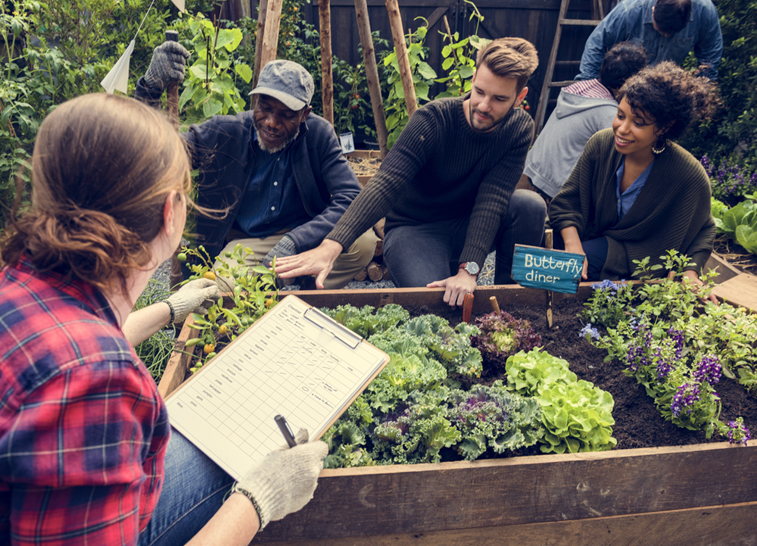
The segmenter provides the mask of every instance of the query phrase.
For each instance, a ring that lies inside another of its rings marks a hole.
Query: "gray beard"
[[[265,145],[258,132],[257,127],[253,124],[257,142],[262,151],[271,154],[277,153],[283,150],[287,146],[298,136],[299,132],[299,127],[297,128],[292,136],[284,141],[281,145],[274,148],[271,148]]]

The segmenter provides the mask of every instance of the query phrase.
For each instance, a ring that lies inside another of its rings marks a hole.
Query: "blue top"
[[[668,39],[654,29],[652,18],[652,9],[656,0],[625,0],[614,7],[595,29],[587,40],[580,64],[580,72],[576,77],[579,81],[598,78],[600,66],[606,52],[615,44],[625,41],[641,42],[646,52],[648,64],[654,65],[662,61],[669,60],[681,65],[693,47],[699,65],[710,65],[703,73],[713,81],[717,79],[717,69],[720,63],[723,51],[723,43],[718,14],[711,0],[692,0],[692,8],[690,20],[684,28]]]
[[[253,140],[256,156],[255,168],[246,187],[235,223],[235,227],[250,237],[259,238],[267,237],[285,229],[289,229],[307,222],[311,218],[305,209],[293,175],[290,154],[292,147],[291,143],[281,152],[271,153],[260,150],[257,133],[254,133]]]
[[[650,164],[636,179],[626,191],[621,194],[620,189],[624,172],[625,158],[624,156],[616,172],[616,190],[618,222],[624,217],[634,204],[641,190],[644,186],[648,178],[654,164],[654,160]]]

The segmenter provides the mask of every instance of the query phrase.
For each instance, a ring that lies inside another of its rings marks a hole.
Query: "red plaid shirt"
[[[148,523],[162,488],[165,452],[170,432],[167,410],[150,375],[124,337],[104,296],[90,285],[53,274],[41,274],[25,263],[0,270],[0,544],[37,545],[87,544],[96,545],[137,544],[139,533]]]

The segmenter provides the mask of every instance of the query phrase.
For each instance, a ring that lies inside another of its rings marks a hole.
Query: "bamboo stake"
[[[500,309],[496,296],[492,296],[489,298],[492,309],[497,314],[501,313]]]
[[[167,99],[167,111],[168,119],[177,131],[179,127],[179,111],[178,106],[179,100],[178,83],[170,83],[166,89]],[[177,258],[179,251],[178,247],[170,259],[169,288],[172,290],[177,289],[179,284],[182,280],[183,276],[180,263]],[[174,30],[166,30],[165,35],[165,41],[178,41],[178,32]]]
[[[354,0],[358,30],[362,46],[364,63],[366,68],[366,76],[371,102],[380,151],[382,160],[386,155],[388,132],[386,126],[386,121],[379,83],[379,79],[368,13],[367,0]]]
[[[262,48],[265,26],[267,10],[268,0],[259,0],[258,21],[257,25],[254,67],[253,89],[257,84],[257,83],[261,67],[260,64],[260,60],[262,53]]]
[[[398,63],[408,114],[410,118],[417,109],[417,102],[405,39],[398,3],[398,0],[385,0],[390,22]]]
[[[553,291],[546,291],[547,320],[547,324],[550,329],[553,327]],[[549,250],[553,249],[553,229],[545,229],[545,248],[549,249]]]
[[[267,7],[263,39],[260,58],[260,71],[264,68],[267,63],[277,58],[277,50],[282,6],[283,0],[269,0]]]
[[[331,26],[330,0],[318,0],[320,27],[321,61],[322,79],[322,88],[323,118],[334,126],[333,86],[332,59]]]

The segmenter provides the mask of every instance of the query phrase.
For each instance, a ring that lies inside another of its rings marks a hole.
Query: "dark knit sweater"
[[[656,156],[651,172],[636,201],[622,220],[618,221],[616,190],[616,173],[623,156],[615,150],[613,129],[606,129],[595,134],[588,142],[576,166],[558,194],[551,202],[549,212],[550,223],[557,233],[570,226],[576,227],[580,240],[585,241],[604,236],[609,242],[607,259],[601,274],[602,279],[630,279],[635,267],[634,261],[650,256],[650,264],[660,263],[667,250],[674,249],[693,259],[699,272],[711,254],[715,233],[715,226],[711,214],[711,192],[709,179],[700,163],[688,151],[673,143],[669,143],[665,151]],[[660,270],[659,275],[668,273]]]
[[[513,109],[494,130],[488,133],[480,133],[473,130],[466,120],[463,108],[464,97],[434,100],[415,112],[376,174],[353,202],[327,238],[335,240],[346,249],[363,232],[386,215],[386,230],[403,225],[418,225],[471,215],[465,245],[459,258],[459,262],[476,262],[481,267],[493,244],[500,222],[506,215],[509,199],[522,172],[533,129],[533,121],[523,109]]]

